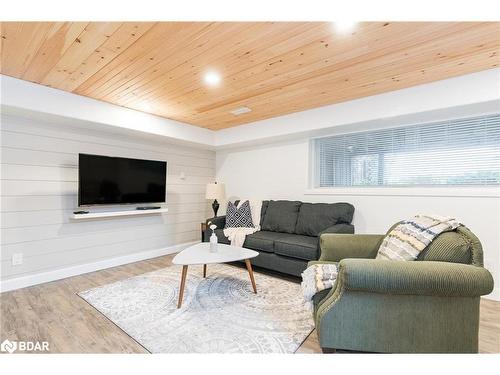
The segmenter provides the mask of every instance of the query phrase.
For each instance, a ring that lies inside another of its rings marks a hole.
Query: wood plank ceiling
[[[293,22],[222,23],[168,22],[149,23],[79,22],[3,22],[1,26],[1,73],[66,91],[207,128],[217,130],[285,114],[372,95],[495,67],[499,65],[500,23],[416,23],[370,22],[358,24],[352,32],[341,34],[329,23]],[[223,79],[218,87],[210,87],[203,83],[203,74],[210,70],[218,71]],[[242,106],[250,107],[252,112],[236,116],[229,111]]]

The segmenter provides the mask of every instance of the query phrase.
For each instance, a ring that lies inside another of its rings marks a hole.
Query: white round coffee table
[[[210,252],[210,243],[204,242],[188,247],[176,255],[173,260],[173,264],[179,265],[183,266],[182,270],[179,294],[178,305],[177,307],[180,308],[182,304],[184,290],[187,271],[189,265],[199,265],[203,264],[203,277],[206,277],[207,264],[222,263],[244,260],[250,277],[254,293],[257,293],[256,285],[251,264],[249,259],[253,258],[259,255],[259,253],[249,249],[222,244],[217,244],[217,252],[214,253]]]

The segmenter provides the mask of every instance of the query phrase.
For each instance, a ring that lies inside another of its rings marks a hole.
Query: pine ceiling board
[[[77,69],[73,72],[57,87],[66,91],[72,91],[79,86],[99,70],[134,43],[155,24],[151,22],[140,22],[136,23],[130,22],[126,22],[121,25],[107,40],[86,59],[80,65]]]
[[[195,88],[203,87],[201,77],[204,70],[209,66],[215,66],[218,70],[227,74],[228,68],[226,64],[240,59],[259,42],[259,50],[265,48],[270,35],[277,31],[287,32],[287,28],[283,25],[276,26],[271,23],[235,23],[236,32],[229,32],[228,36],[222,35],[205,44],[202,52],[185,61],[162,75],[160,69],[156,74],[155,78],[133,88],[135,91],[120,95],[120,103],[126,105],[135,101],[153,100],[156,96],[166,96],[169,92],[177,95],[181,92],[189,91]],[[199,77],[193,80],[193,76]]]
[[[152,85],[158,85],[164,90],[166,84],[169,87],[175,87],[174,77],[176,72],[180,70],[189,74],[188,79],[192,80],[192,76],[196,74],[195,71],[196,58],[201,55],[206,67],[210,65],[210,54],[217,50],[217,45],[223,43],[228,46],[234,38],[241,37],[242,30],[240,26],[236,23],[219,24],[215,23],[203,29],[194,39],[187,36],[184,39],[178,38],[177,42],[162,60],[151,66],[126,84],[128,85],[124,89],[116,90],[108,95],[103,99],[123,104],[129,95],[135,100],[138,94]]]
[[[61,83],[68,77],[97,49],[122,25],[118,22],[93,22],[88,24],[80,35],[74,41],[59,60],[58,62],[41,81],[42,84],[59,89]]]
[[[228,117],[226,113],[221,113],[210,118],[202,117],[203,125],[211,129],[225,128],[230,124],[240,124],[304,110],[330,104],[332,99],[338,103],[359,98],[359,95],[366,96],[378,94],[381,90],[390,91],[409,87],[418,84],[433,82],[436,75],[443,79],[456,76],[456,68],[461,65],[467,64],[469,73],[486,69],[483,62],[477,63],[477,56],[462,57],[452,59],[423,72],[419,70],[395,76],[387,75],[376,81],[372,81],[368,84],[362,80],[347,81],[343,79],[327,82],[335,87],[330,91],[324,91],[324,87],[311,87],[308,94],[304,95],[300,87],[296,88],[288,95],[289,101],[282,96],[272,98],[264,97],[259,101],[252,102],[249,106],[256,109],[250,113],[238,116],[226,121]],[[493,60],[492,56],[495,51],[487,51],[480,54],[478,56]],[[489,68],[497,67],[499,62],[494,62]],[[272,106],[268,105],[272,99]]]
[[[38,50],[35,56],[31,61],[27,69],[23,75],[22,79],[34,82],[40,82],[57,63],[71,45],[84,30],[88,23],[86,22],[54,22],[47,34],[46,38]]]
[[[254,87],[248,83],[248,93],[244,90],[239,91],[234,91],[234,96],[224,103],[216,104],[207,108],[197,108],[198,113],[201,113],[201,117],[206,120],[210,120],[210,113],[216,112],[221,109],[226,113],[234,107],[245,104],[240,102],[245,101],[250,105],[254,105],[253,99],[257,98],[261,95],[272,92],[272,96],[278,96],[277,90],[281,91],[286,85],[290,86],[294,84],[302,85],[304,81],[309,80],[306,85],[311,85],[313,81],[310,80],[315,78],[317,82],[323,82],[325,78],[328,74],[335,74],[341,76],[349,76],[343,71],[346,67],[351,69],[355,68],[360,61],[365,62],[364,60],[346,60],[347,64],[339,64],[326,68],[313,70],[314,75],[303,75],[294,77],[286,76],[284,83],[276,79],[274,85],[263,87],[259,85],[260,92],[251,89]],[[391,61],[393,55],[384,55],[384,59]],[[373,68],[369,58],[368,63],[369,70]],[[400,54],[405,60],[406,51]],[[190,101],[195,103],[200,101],[190,98]],[[240,92],[244,97],[237,97]],[[272,79],[267,81],[272,83]],[[418,49],[416,49],[418,55]]]
[[[213,101],[222,95],[222,91],[227,85],[230,80],[234,79],[232,73],[236,73],[241,70],[253,65],[260,59],[267,60],[273,55],[266,47],[272,48],[280,43],[286,42],[292,48],[291,42],[297,34],[298,30],[296,24],[290,23],[287,25],[293,25],[295,28],[287,30],[290,33],[278,31],[275,36],[274,34],[265,39],[272,42],[268,44],[259,41],[259,49],[253,53],[248,57],[247,53],[242,53],[246,59],[237,64],[237,60],[232,61],[232,56],[227,55],[225,60],[211,64],[218,67],[223,66],[229,61],[231,65],[231,69],[221,69],[227,75],[222,82],[221,87],[214,88],[206,87],[202,82],[202,74],[203,70],[199,71],[199,78],[195,80],[182,79],[183,86],[176,90],[169,89],[166,93],[160,93],[160,96],[148,99],[152,106],[155,106],[157,102],[159,107],[169,108],[169,112],[178,113],[172,106],[181,107],[188,111],[195,111],[195,106],[187,101],[181,102],[187,96],[183,93],[190,95],[194,93],[201,93],[198,101],[209,100]],[[305,24],[308,29],[303,28],[303,34],[310,34],[311,40],[319,38],[318,33],[322,27],[319,23],[314,24]],[[248,48],[244,48],[240,51],[246,51]],[[134,102],[129,104],[133,106]],[[273,44],[272,41],[278,42]],[[312,35],[311,31],[315,32]],[[299,44],[294,45],[299,47]],[[231,61],[227,60],[228,57]]]
[[[443,25],[438,29],[434,26],[421,27],[403,34],[389,24],[380,23],[378,29],[383,29],[385,33],[379,32],[379,42],[370,43],[374,46],[367,47],[362,38],[353,36],[351,40],[346,41],[344,37],[333,40],[323,37],[319,38],[315,42],[254,66],[233,76],[227,77],[222,88],[217,90],[217,100],[207,103],[202,90],[206,88],[190,93],[186,97],[177,98],[182,104],[197,103],[196,112],[202,112],[214,109],[225,104],[235,103],[265,92],[273,90],[305,79],[339,70],[344,66],[349,66],[357,63],[361,55],[363,59],[369,60],[379,57],[392,50],[412,46],[416,37],[432,39],[437,31],[443,33]],[[395,33],[398,37],[388,38],[388,36]],[[447,32],[452,33],[453,29],[449,27]],[[413,36],[408,39],[407,34]],[[308,73],[309,77],[303,74]],[[363,34],[361,30],[358,34]]]
[[[135,43],[128,48],[113,60],[76,89],[74,91],[75,93],[86,96],[90,96],[91,92],[107,82],[117,75],[118,75],[131,64],[147,53],[161,45],[164,38],[165,33],[169,33],[174,27],[171,23],[165,23],[159,22],[149,30],[146,34],[142,36],[139,43]]]
[[[220,25],[213,23],[183,23],[179,26],[169,33],[164,36],[159,48],[155,48],[151,53],[146,56],[142,56],[138,61],[124,69],[122,73],[114,77],[113,82],[109,82],[97,89],[93,95],[103,100],[115,103],[114,98],[108,98],[108,96],[127,90],[137,82],[143,79],[143,75],[148,69],[160,71],[167,75],[167,70],[163,70],[159,66],[163,62],[169,65],[178,59],[186,59],[185,55],[191,53],[192,48],[186,46],[186,41],[195,41],[208,34]]]
[[[412,72],[400,76],[396,81],[391,78],[383,78],[378,82],[368,85],[364,84],[357,86],[347,83],[339,82],[338,86],[340,94],[336,96],[336,102],[341,102],[358,99],[359,95],[366,96],[374,95],[380,92],[380,90],[390,91],[402,89],[422,83],[434,82],[434,79],[428,79],[422,80],[422,76],[417,72]],[[296,97],[287,102],[279,103],[274,103],[273,109],[266,112],[265,110],[268,106],[263,105],[263,111],[250,119],[240,119],[228,121],[224,120],[216,121],[204,121],[204,125],[208,123],[212,125],[207,128],[214,130],[224,129],[228,127],[235,126],[235,122],[239,125],[244,124],[250,121],[256,121],[279,115],[283,114],[287,114],[303,110],[304,107],[314,108],[330,104],[331,98],[326,96],[322,99],[317,97],[307,96],[305,100],[301,103],[300,107],[296,105],[298,97]],[[458,60],[430,68],[429,74],[438,74],[444,79],[456,76],[455,69],[463,60]],[[469,66],[471,72],[484,70],[484,64],[478,64],[472,61]],[[353,94],[352,87],[356,87],[356,94]],[[470,59],[475,60],[476,56]]]
[[[441,45],[435,45],[433,49],[426,46],[417,46],[378,58],[377,68],[373,70],[373,63],[369,60],[336,70],[326,71],[308,80],[306,86],[314,88],[319,86],[317,97],[322,96],[329,91],[332,99],[338,84],[339,79],[352,81],[357,78],[369,83],[371,79],[377,79],[381,75],[390,77],[410,69],[419,70],[424,69],[429,63],[436,64],[442,59],[447,59],[465,54],[477,54],[481,49],[498,48],[498,44],[496,30],[490,27],[490,32],[478,32],[470,33],[462,38],[458,38],[453,34],[448,36],[445,50]],[[276,85],[273,90],[263,91],[260,95],[256,94],[244,98],[239,102],[233,102],[225,103],[224,106],[207,109],[200,117],[205,121],[210,121],[212,112],[217,118],[218,114],[226,115],[232,108],[246,104],[252,108],[258,103],[273,97],[278,98],[285,85]],[[294,82],[290,80],[286,90],[293,90],[304,85],[305,80],[299,79]],[[477,46],[467,50],[463,49],[463,43]],[[252,117],[251,112],[244,117]]]
[[[234,48],[227,48],[227,43],[223,42],[218,48],[214,48],[206,54],[200,54],[186,63],[190,65],[186,69],[185,64],[178,66],[163,77],[153,81],[143,93],[125,101],[119,101],[124,105],[133,105],[134,101],[148,101],[153,107],[158,99],[161,105],[175,99],[185,93],[200,89],[209,96],[214,94],[214,90],[205,86],[202,81],[202,76],[207,66],[211,66],[224,73],[226,81],[232,69],[241,70],[244,66],[255,64],[258,52],[250,53],[257,42],[259,46],[259,53],[264,51],[269,55],[266,47],[272,46],[273,42],[306,31],[306,26],[311,29],[312,25],[299,25],[291,29],[287,24],[279,24],[277,28],[273,23],[258,24],[262,30],[243,30],[244,34],[250,34],[251,38],[246,37],[242,41],[240,32],[229,41],[236,44]]]
[[[0,22],[0,72],[4,72],[2,68],[4,64],[4,59],[6,63],[7,62],[4,58],[3,49],[4,51],[4,45],[6,41],[6,37],[4,34],[4,30],[3,28],[5,24],[5,22]]]
[[[158,23],[154,25],[138,23],[21,23],[2,23],[1,63],[0,71],[5,74],[55,87],[83,95],[204,127],[219,129],[290,113],[412,86],[498,66],[500,23],[361,23],[352,33],[341,35],[327,23]],[[208,87],[201,81],[207,68],[219,71],[223,79],[219,87]],[[228,112],[241,105],[249,106],[253,111],[238,117]],[[139,26],[141,35],[131,36],[133,25]]]
[[[494,68],[500,66],[497,49],[484,51],[477,55],[464,57],[457,57],[429,68],[422,73],[420,70],[398,75],[397,77],[384,77],[368,84],[364,82],[338,80],[337,82],[329,82],[335,85],[335,91],[322,99],[319,90],[312,95],[303,96],[299,93],[294,94],[290,99],[279,103],[274,102],[274,106],[270,109],[269,103],[255,104],[254,106],[261,110],[240,116],[234,116],[234,119],[227,120],[227,116],[222,115],[217,118],[203,119],[203,126],[213,130],[218,130],[237,125],[299,111],[303,110],[303,107],[314,108],[331,104],[332,96],[336,102],[343,102],[359,98],[359,94],[363,97],[378,94],[380,90],[389,91],[402,89],[416,85],[435,81],[434,76],[438,76],[442,79],[450,78],[456,76],[456,68],[467,64],[469,73],[485,70],[484,63],[476,61],[478,57],[489,59],[492,63],[488,68]],[[296,104],[302,99],[299,106]],[[351,90],[354,86],[356,91]],[[250,117],[245,119],[246,115]]]
[[[3,61],[2,57],[2,53],[4,45],[4,40],[2,32],[2,25],[0,22],[0,73],[2,70]]]
[[[279,92],[273,92],[272,94],[275,98],[276,103],[274,106],[271,101],[269,105],[272,107],[277,107],[278,111],[273,113],[274,116],[290,112],[292,112],[282,108],[279,108],[277,103],[279,100]],[[240,123],[240,118],[247,118],[247,120],[242,122],[254,121],[261,118],[257,117],[260,111],[255,111],[256,113],[252,115],[253,112],[249,114],[238,117],[238,120],[233,119],[234,124],[236,122]],[[455,39],[459,42],[462,40],[467,42],[464,37],[461,37],[461,35],[455,35],[450,38]],[[457,69],[456,75],[465,74],[470,70],[466,69]],[[210,122],[210,117],[204,116],[209,114],[204,114],[200,117],[203,119],[203,123],[207,123]],[[298,110],[310,108],[314,108],[316,105],[307,106],[301,105]],[[489,24],[490,30],[498,30],[498,25]],[[247,103],[251,108],[255,105],[250,99]],[[226,108],[227,111],[225,115],[226,119],[228,117],[230,108]],[[239,105],[243,105],[247,104],[244,102],[232,105],[236,107]],[[297,99],[297,103],[302,103],[303,99],[299,97]],[[196,123],[200,123],[200,121],[198,120],[191,119],[191,122]],[[323,106],[323,101],[320,100],[322,95],[318,94],[318,101],[322,101],[321,102]],[[287,108],[291,108],[294,103],[290,103],[292,104],[287,105]],[[486,70],[489,66],[483,61]],[[337,87],[332,87],[331,91],[335,91]],[[443,79],[437,76],[434,80]],[[331,100],[330,104],[333,102],[334,98],[332,95]],[[461,49],[468,44],[465,44],[460,47]],[[406,61],[411,61],[411,59],[407,57]],[[316,101],[314,95],[312,101]],[[282,88],[278,84],[278,88],[280,89]],[[374,94],[379,92],[374,91]],[[498,36],[498,33],[494,34]],[[435,41],[432,42],[435,43]],[[353,90],[353,88],[350,89]]]
[[[46,35],[52,26],[50,22],[27,22],[23,23],[7,22],[1,22],[1,32],[3,41],[2,56],[2,73],[16,77],[22,77],[40,47],[44,41]]]
[[[227,94],[221,93],[217,102],[206,105],[200,97],[188,97],[187,101],[201,104],[195,109],[200,113],[223,105],[236,102],[270,90],[294,83],[298,79],[299,81],[327,73],[332,70],[336,71],[343,67],[357,63],[360,57],[366,60],[370,60],[385,54],[388,46],[392,49],[401,48],[414,43],[413,38],[405,44],[405,39],[399,38],[405,35],[392,28],[389,23],[386,28],[381,22],[379,30],[384,30],[386,34],[381,33],[379,38],[380,44],[372,43],[373,47],[368,47],[361,37],[353,36],[351,40],[340,38],[335,39],[322,37],[314,42],[254,66],[247,70],[238,73],[233,80],[227,80]],[[426,34],[430,34],[432,30],[420,28],[419,37],[426,30]],[[396,33],[399,37],[388,38],[384,36]],[[389,40],[390,44],[381,42]]]
[[[152,42],[148,39],[141,40],[140,46],[146,46],[146,50],[139,54],[131,61],[125,61],[115,69],[117,73],[96,85],[87,89],[86,93],[95,98],[104,99],[106,95],[121,87],[127,87],[128,83],[145,70],[170,56],[174,53],[183,53],[182,48],[183,41],[187,38],[195,38],[206,29],[211,27],[215,27],[217,24],[203,23],[194,23],[183,22],[179,23],[159,23],[160,30],[155,30]],[[76,91],[81,93],[80,87]],[[155,31],[159,31],[158,35]]]
[[[247,66],[242,66],[233,74],[227,76],[220,90],[218,90],[215,102],[212,98],[207,98],[205,94],[206,88],[202,87],[185,95],[176,95],[181,102],[189,102],[196,103],[196,111],[203,112],[204,110],[217,107],[219,102],[226,100],[233,101],[238,101],[233,97],[240,95],[251,96],[251,90],[262,90],[264,85],[277,84],[282,85],[287,80],[286,73],[295,73],[306,70],[315,70],[310,65],[317,64],[324,65],[325,61],[331,56],[335,56],[337,51],[329,51],[329,55],[324,55],[323,49],[329,44],[327,34],[331,32],[331,26],[323,27],[320,34],[316,29],[314,36],[310,40],[306,40],[294,46],[290,45],[286,52],[282,55],[274,54],[269,54],[265,59],[259,60],[255,59],[251,65]]]
[[[265,50],[266,44],[259,42],[259,50],[245,57],[244,61],[224,61],[216,62],[212,65],[219,66],[224,66],[228,62],[229,68],[221,69],[224,73],[223,81],[220,87],[215,88],[207,87],[201,83],[202,71],[200,71],[200,78],[194,82],[190,83],[184,79],[185,83],[181,90],[170,90],[166,92],[160,92],[156,97],[150,96],[149,99],[154,103],[159,100],[161,107],[161,101],[168,100],[174,101],[180,105],[191,104],[192,110],[197,106],[202,104],[204,100],[210,102],[216,101],[230,89],[232,81],[237,80],[240,72],[250,68],[256,64],[264,62],[272,59],[273,53],[269,50],[277,45],[273,41],[280,43],[286,41],[288,45],[292,48],[291,41],[295,39],[295,32],[287,39],[288,32],[281,32],[267,39],[271,41],[270,48]],[[315,27],[314,29],[305,31],[304,34],[311,34],[309,38],[294,46],[297,47],[301,44],[318,38],[318,32],[319,28]],[[196,106],[192,106],[195,102],[188,103],[190,98],[197,96]]]
[[[484,61],[476,62],[478,56],[485,60],[490,59],[490,65],[485,68],[492,68],[498,66],[498,47],[470,56],[460,56],[441,60],[439,65],[433,65],[430,69],[424,70],[421,66],[411,72],[394,75],[395,71],[389,68],[385,74],[381,72],[379,77],[374,77],[369,81],[363,78],[347,80],[340,76],[335,79],[329,79],[324,83],[320,82],[309,86],[311,92],[304,96],[301,85],[287,89],[287,95],[291,100],[285,100],[284,96],[277,93],[253,99],[248,105],[255,110],[250,113],[239,116],[233,116],[230,122],[244,123],[261,119],[294,112],[308,108],[312,108],[322,105],[331,104],[332,99],[339,102],[358,98],[358,92],[364,96],[375,94],[390,87],[397,89],[409,87],[419,82],[424,83],[435,81],[434,77],[438,76],[442,79],[455,76],[458,67],[467,66],[467,70],[471,72],[485,70]],[[212,116],[201,116],[204,125],[210,128],[217,127],[221,123],[226,124],[227,112],[220,112]],[[378,78],[374,82],[373,78]],[[271,101],[273,105],[269,106]]]

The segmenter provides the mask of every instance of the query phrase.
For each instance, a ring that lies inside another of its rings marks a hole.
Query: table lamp
[[[216,183],[211,183],[207,184],[206,189],[206,199],[214,199],[212,206],[214,213],[214,217],[216,217],[219,206],[217,199],[221,200],[224,198],[225,194],[225,189],[224,184],[219,183],[215,182]]]

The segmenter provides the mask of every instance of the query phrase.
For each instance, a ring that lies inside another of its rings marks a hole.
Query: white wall
[[[16,117],[2,116],[1,134],[1,280],[3,290],[34,281],[45,281],[58,275],[69,275],[63,271],[72,268],[76,274],[93,268],[80,267],[90,264],[109,266],[120,262],[112,259],[137,260],[144,251],[144,257],[159,255],[177,245],[200,240],[200,224],[210,213],[209,204],[204,198],[205,184],[214,180],[215,170],[215,152],[170,144],[161,139],[153,140],[73,127],[71,123],[57,125]],[[170,211],[165,214],[72,222],[70,216],[77,207],[77,167],[78,153],[87,153],[136,158],[166,160],[168,164],[167,191],[167,205]],[[25,259],[22,265],[13,266],[11,260],[13,253],[22,253]],[[180,179],[181,171],[185,173],[186,179]]]
[[[500,199],[496,197],[417,196],[357,195],[354,190],[351,195],[308,195],[308,172],[309,140],[304,138],[299,140],[235,149],[217,151],[217,180],[226,184],[227,197],[269,199],[293,199],[312,202],[338,202],[343,201],[352,203],[355,207],[354,223],[357,233],[384,233],[393,223],[421,212],[437,213],[456,217],[470,228],[480,239],[484,247],[485,265],[493,274],[497,282],[496,291],[490,298],[500,299],[500,229]]]

